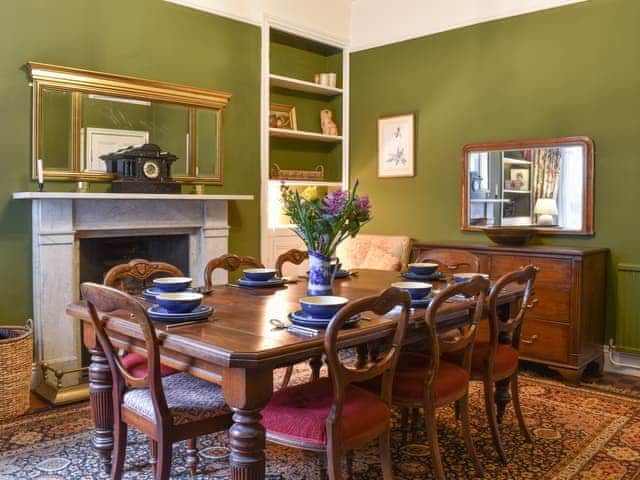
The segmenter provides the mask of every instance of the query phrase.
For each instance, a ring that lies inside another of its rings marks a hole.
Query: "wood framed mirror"
[[[81,181],[112,181],[113,175],[106,172],[106,167],[100,156],[130,145],[154,143],[179,157],[172,167],[172,176],[178,183],[223,184],[223,111],[232,96],[228,93],[87,70],[51,65],[31,61],[27,63],[33,82],[33,96],[32,165],[33,179],[37,178],[37,160],[42,158],[44,180]]]
[[[577,136],[550,139],[483,143],[466,145],[463,150],[462,161],[461,230],[479,231],[487,227],[527,226],[534,227],[539,234],[554,235],[594,235],[594,142],[588,137]]]

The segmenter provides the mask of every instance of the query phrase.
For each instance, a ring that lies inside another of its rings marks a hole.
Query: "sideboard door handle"
[[[532,344],[536,342],[539,338],[540,337],[536,334],[535,334],[531,336],[530,339],[521,338],[521,342],[527,344]]]

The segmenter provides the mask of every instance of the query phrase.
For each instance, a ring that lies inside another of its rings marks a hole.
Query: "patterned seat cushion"
[[[276,391],[268,405],[262,410],[263,424],[268,432],[296,441],[303,441],[320,445],[325,445],[327,441],[326,421],[333,403],[333,388],[329,378],[323,377],[317,381],[286,388]],[[342,440],[347,441],[367,436],[372,432],[378,431],[390,423],[390,411],[387,405],[376,395],[352,385],[346,387],[342,416]]]
[[[182,424],[214,417],[229,413],[231,412],[224,400],[222,390],[220,386],[197,378],[187,373],[182,372],[164,377],[162,381],[164,391],[168,406],[170,410],[174,424]],[[124,407],[154,422],[155,416],[150,390],[145,388],[131,390],[125,393],[123,401]]]

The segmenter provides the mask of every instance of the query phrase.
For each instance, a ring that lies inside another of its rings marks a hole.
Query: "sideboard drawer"
[[[494,280],[496,280],[503,275],[510,272],[518,270],[525,266],[529,265],[531,263],[528,257],[521,256],[493,255],[490,261],[490,277]]]
[[[536,278],[536,284],[546,284],[558,288],[569,289],[571,282],[571,270],[572,268],[571,261],[566,259],[534,257],[529,257],[532,264],[539,268]]]
[[[532,316],[547,320],[551,320],[557,322],[569,323],[570,319],[570,294],[564,290],[535,285],[533,296],[529,300],[530,307],[528,310],[526,319]]]
[[[567,362],[569,351],[569,325],[553,323],[530,317],[524,319],[525,320],[521,335],[520,347],[520,351],[524,357],[561,363]]]

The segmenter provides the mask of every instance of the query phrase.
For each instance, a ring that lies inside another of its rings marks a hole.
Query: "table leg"
[[[496,414],[497,422],[501,425],[504,415],[507,406],[511,400],[511,397],[509,392],[510,378],[506,378],[508,379],[497,381],[495,384],[494,400],[496,404],[497,410]]]
[[[91,357],[91,362],[89,368],[89,385],[91,410],[94,423],[94,433],[92,444],[94,448],[102,458],[104,469],[106,473],[110,473],[111,469],[111,459],[113,447],[113,427],[114,423],[113,414],[112,383],[112,378],[108,363],[100,345],[96,342],[89,350]]]
[[[228,368],[223,375],[223,390],[226,401],[233,411],[233,424],[229,430],[230,448],[231,480],[265,480],[265,430],[262,424],[260,411],[267,403],[271,397],[273,389],[273,375],[271,369],[254,369]]]
[[[312,375],[311,380],[314,381],[318,380],[320,377],[320,371],[322,367],[323,363],[322,358],[321,356],[314,356],[309,360],[309,364],[312,371]]]

